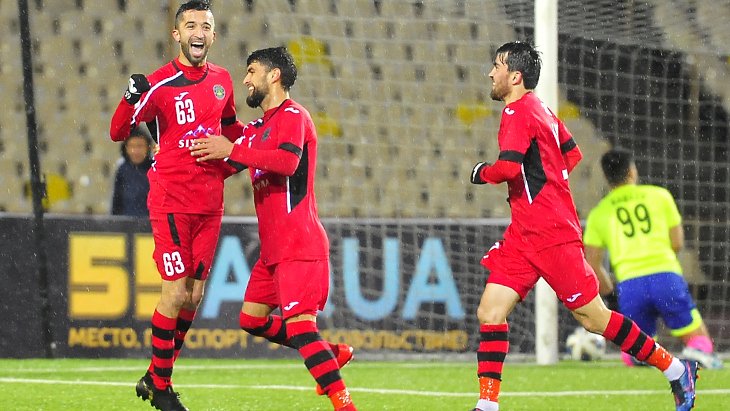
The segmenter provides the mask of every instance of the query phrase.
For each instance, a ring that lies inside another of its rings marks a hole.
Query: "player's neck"
[[[514,87],[508,96],[506,96],[504,100],[506,106],[512,103],[521,99],[524,95],[529,93],[533,90],[529,90],[522,87]]]
[[[266,99],[265,98],[261,105],[263,112],[265,112],[271,109],[279,106],[285,101],[290,98],[289,93],[282,90],[273,90]]]
[[[638,184],[634,181],[630,181],[629,180],[625,181],[616,185],[612,186],[611,189],[612,190],[618,189],[627,186],[632,186]]]
[[[185,56],[182,52],[178,55],[177,59],[179,62],[181,64],[188,67],[198,68],[203,67],[205,66],[207,62],[207,58],[203,59],[201,63],[197,65],[192,64]]]

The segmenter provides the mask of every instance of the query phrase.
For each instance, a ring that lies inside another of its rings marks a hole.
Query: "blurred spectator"
[[[121,149],[122,157],[118,163],[113,190],[111,210],[111,215],[123,215],[139,217],[147,217],[149,213],[147,206],[147,198],[150,186],[147,173],[151,166],[153,161],[151,157],[152,140],[147,131],[140,126],[131,131],[130,135],[123,143]]]

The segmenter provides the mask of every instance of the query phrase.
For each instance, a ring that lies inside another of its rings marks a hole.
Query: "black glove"
[[[471,174],[470,182],[473,184],[486,184],[486,181],[482,180],[480,176],[481,171],[486,167],[490,165],[490,163],[486,162],[478,162],[474,167]]]
[[[149,91],[151,87],[149,82],[146,77],[142,74],[133,74],[129,79],[129,84],[127,89],[124,94],[124,99],[131,105],[136,104],[139,100],[142,94],[143,93]]]

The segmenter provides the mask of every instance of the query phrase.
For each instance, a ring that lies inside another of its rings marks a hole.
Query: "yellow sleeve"
[[[585,245],[587,245],[602,248],[606,248],[606,244],[603,240],[600,230],[601,225],[600,220],[598,208],[594,208],[589,214],[586,222],[586,226],[584,230],[583,237],[583,241]]]
[[[664,210],[668,228],[674,227],[678,225],[682,222],[681,214],[680,214],[675,201],[672,195],[668,190],[664,189],[665,199],[664,204],[665,202]]]

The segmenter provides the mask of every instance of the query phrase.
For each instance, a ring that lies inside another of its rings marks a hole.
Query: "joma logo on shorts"
[[[583,294],[581,293],[576,293],[565,299],[569,302],[574,302]]]

